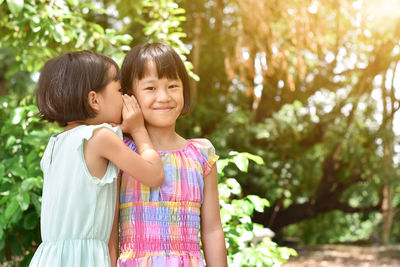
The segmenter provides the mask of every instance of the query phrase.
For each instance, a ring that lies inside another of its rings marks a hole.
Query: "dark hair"
[[[143,43],[143,44],[136,46],[126,55],[121,68],[121,85],[124,93],[131,94],[133,93],[133,81],[142,79],[146,74],[146,68],[148,61],[153,61],[156,67],[158,78],[176,79],[180,79],[183,85],[184,105],[181,114],[184,114],[188,112],[190,107],[190,93],[189,78],[185,67],[179,55],[176,53],[174,49],[167,45],[162,43]]]
[[[120,80],[120,71],[116,62],[107,56],[88,51],[66,53],[46,62],[41,71],[36,94],[36,101],[42,119],[52,122],[56,122],[62,126],[66,126],[68,122],[95,117],[97,113],[88,105],[88,93],[91,91],[99,92],[103,90],[109,82],[113,80],[117,81]],[[115,72],[111,68],[115,67]]]

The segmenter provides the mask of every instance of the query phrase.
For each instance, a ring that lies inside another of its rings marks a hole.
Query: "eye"
[[[154,87],[146,87],[145,90],[153,91],[157,89]]]
[[[168,88],[171,89],[179,87],[179,85],[175,84],[171,84],[173,85],[169,85]]]

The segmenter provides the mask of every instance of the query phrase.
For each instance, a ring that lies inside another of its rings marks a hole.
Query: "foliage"
[[[262,157],[264,164],[251,164],[244,173],[233,164],[227,164],[221,177],[230,191],[227,177],[235,177],[241,188],[239,196],[232,193],[225,203],[246,218],[252,216],[254,221],[271,227],[276,231],[290,225],[282,234],[301,237],[303,243],[337,242],[365,238],[369,233],[382,231],[385,216],[379,216],[386,186],[391,189],[392,197],[386,197],[395,208],[391,239],[399,241],[399,163],[398,134],[392,125],[400,105],[399,95],[395,89],[400,69],[400,29],[397,16],[383,16],[385,20],[380,20],[364,6],[376,3],[383,6],[387,2],[350,0],[330,1],[310,0],[288,1],[231,0],[217,1],[160,0],[156,1],[103,0],[95,2],[69,0],[65,1],[0,0],[0,96],[7,107],[1,106],[1,129],[17,129],[12,123],[13,113],[25,111],[20,123],[30,120],[28,108],[33,102],[28,96],[32,96],[38,70],[47,59],[66,51],[88,49],[108,54],[120,62],[129,45],[149,40],[161,40],[172,45],[184,56],[188,69],[192,70],[190,63],[197,53],[199,59],[193,68],[201,79],[197,84],[194,113],[178,121],[178,131],[185,137],[206,137],[211,138],[221,156],[240,162],[238,155],[229,155],[230,151],[245,151]],[[0,215],[1,234],[2,256],[6,252],[8,259],[15,254],[7,244],[19,243],[23,254],[27,247],[23,243],[25,214],[38,211],[33,204],[34,196],[29,195],[29,206],[26,210],[26,192],[7,182],[4,191],[21,192],[18,200],[1,192],[0,207],[5,210]],[[2,136],[1,151],[8,160],[18,160],[20,166],[27,166],[35,160],[2,147],[11,144],[22,151],[42,151],[33,143],[25,144],[22,140],[31,137],[14,132],[8,136]],[[256,195],[272,204],[259,213],[247,196],[240,202],[241,196]],[[41,124],[29,122],[27,128],[34,136],[43,131],[43,141],[50,131]],[[0,172],[12,176],[5,179],[23,179],[2,162]],[[12,203],[7,213],[14,211],[22,221],[4,221],[7,206]],[[244,206],[253,205],[254,212],[250,215],[234,202]],[[29,193],[38,196],[40,189],[33,186]],[[34,228],[35,233],[31,240],[38,240],[38,228]],[[233,234],[230,249],[235,247]],[[6,237],[13,242],[4,242]],[[359,225],[361,230],[353,231]]]
[[[0,261],[9,260],[17,255],[22,261],[21,266],[27,265],[36,247],[40,241],[39,221],[42,183],[42,174],[40,168],[40,158],[50,135],[55,131],[54,125],[46,126],[38,121],[37,110],[33,98],[33,90],[37,73],[46,60],[63,52],[87,49],[111,55],[118,61],[122,61],[125,52],[130,47],[125,45],[133,38],[128,34],[118,34],[114,28],[104,28],[97,23],[86,18],[91,14],[106,14],[106,10],[96,7],[93,3],[77,1],[10,1],[0,1],[0,23],[1,27],[0,36],[0,70],[0,94],[1,98],[0,123],[0,152],[2,160],[0,164]]]
[[[183,30],[181,24],[182,22],[186,21],[185,10],[179,6],[175,1],[171,0],[154,1],[148,0],[142,1],[120,1],[117,6],[117,7],[120,12],[121,17],[126,17],[129,22],[124,28],[128,29],[136,24],[140,25],[145,37],[145,41],[154,42],[163,42],[169,45],[175,49],[181,57],[185,65],[190,77],[197,81],[200,79],[193,71],[193,64],[186,58],[190,51],[182,40],[188,35]]]
[[[243,172],[248,172],[249,159],[254,161],[258,164],[263,164],[262,158],[248,153],[243,153],[231,152],[229,158],[222,159],[217,162],[219,178],[220,182],[218,187],[220,196],[221,214],[221,218],[226,240],[228,256],[228,266],[279,266],[287,261],[290,256],[297,256],[295,250],[284,247],[280,247],[268,237],[264,238],[260,243],[256,244],[251,242],[262,226],[253,222],[251,218],[254,211],[262,212],[266,206],[269,206],[269,202],[265,199],[255,195],[248,195],[245,197],[241,197],[241,185],[233,178],[226,178],[224,172],[225,167],[230,163],[234,163],[239,170]]]
[[[2,148],[0,152],[2,160],[0,164],[0,193],[1,197],[0,204],[0,260],[4,262],[6,255],[9,260],[10,255],[26,257],[21,266],[28,264],[34,250],[35,244],[40,243],[40,238],[39,223],[42,187],[42,173],[40,167],[40,160],[46,144],[50,135],[55,130],[51,128],[42,129],[37,116],[37,110],[36,106],[32,104],[32,97],[27,97],[20,101],[17,107],[10,98],[0,97],[0,103],[1,107],[0,112],[0,116],[2,123],[0,126],[0,145]]]
[[[379,242],[378,229],[382,219],[381,213],[357,213],[345,214],[340,211],[332,211],[327,213],[319,215],[315,218],[306,220],[298,224],[288,226],[283,232],[286,237],[291,237],[298,238],[301,245],[314,245],[332,243],[348,243],[373,244]]]
[[[266,207],[263,214],[255,213],[255,220],[278,231],[288,225],[314,218],[322,224],[330,220],[318,215],[336,210],[346,213],[366,213],[380,210],[385,199],[396,206],[397,200],[383,193],[383,188],[388,187],[395,192],[399,190],[394,178],[398,171],[398,135],[391,126],[400,105],[398,90],[400,47],[400,32],[398,16],[387,16],[387,20],[377,20],[377,12],[366,7],[374,2],[379,5],[380,1],[287,1],[227,0],[223,1],[209,1],[204,5],[188,1],[182,1],[187,12],[186,32],[191,33],[190,43],[195,43],[195,32],[201,32],[199,74],[197,107],[189,119],[183,119],[179,129],[188,136],[206,136],[214,140],[217,150],[226,156],[232,150],[248,152],[262,156],[265,165],[251,167],[248,173],[237,176],[246,194],[253,194],[270,199],[271,207]],[[343,231],[344,237],[353,224],[348,214]],[[228,166],[226,172],[236,178],[238,171]],[[360,221],[372,221],[370,216],[360,216]],[[319,235],[323,239],[324,233],[314,232],[315,236]],[[395,219],[393,230],[399,227]],[[202,23],[195,23],[200,15]],[[384,227],[376,226],[378,232]]]
[[[88,49],[111,55],[118,60],[121,61],[124,55],[123,51],[129,50],[129,47],[124,45],[131,41],[131,36],[127,34],[118,34],[115,29],[105,29],[97,23],[86,20],[85,15],[91,12],[101,14],[105,14],[106,10],[97,7],[92,3],[72,0],[66,1],[36,1],[32,0],[24,1],[11,0],[5,1],[0,5],[0,24],[3,28],[0,32],[0,48],[4,47],[9,48],[15,56],[15,63],[7,69],[7,75],[9,76],[18,70],[25,70],[29,72],[34,72],[40,69],[44,61],[61,53],[67,51]]]

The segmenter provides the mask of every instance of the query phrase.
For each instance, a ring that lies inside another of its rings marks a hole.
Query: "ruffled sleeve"
[[[92,125],[84,127],[81,131],[80,136],[80,140],[78,148],[82,157],[84,163],[85,169],[86,174],[92,182],[100,186],[111,183],[118,177],[119,172],[119,168],[110,161],[109,162],[106,171],[104,175],[101,179],[96,177],[92,176],[87,168],[84,157],[83,150],[83,146],[85,142],[89,140],[93,136],[93,132],[97,129],[101,128],[105,128],[109,129],[118,135],[118,136],[122,141],[122,132],[120,127],[114,127],[106,123],[98,125]]]
[[[220,156],[216,155],[215,149],[211,142],[207,139],[191,139],[192,143],[198,150],[200,154],[202,166],[203,168],[203,176],[207,176],[211,170],[213,164],[215,164],[219,157]]]

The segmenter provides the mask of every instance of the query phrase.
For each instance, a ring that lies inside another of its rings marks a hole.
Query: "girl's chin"
[[[175,120],[174,122],[170,122],[170,123],[164,121],[162,122],[148,122],[147,120],[146,125],[147,126],[149,126],[155,128],[165,128],[174,127],[175,125]]]

